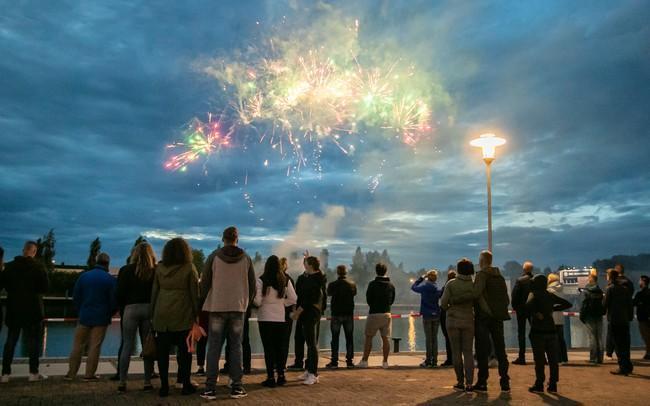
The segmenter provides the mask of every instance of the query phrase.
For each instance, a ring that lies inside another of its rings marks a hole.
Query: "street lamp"
[[[488,248],[492,253],[492,213],[491,190],[491,163],[495,160],[496,147],[506,144],[506,140],[498,137],[494,134],[490,133],[480,135],[480,137],[471,141],[469,145],[476,147],[480,147],[482,150],[483,159],[486,165],[487,185],[488,220]]]

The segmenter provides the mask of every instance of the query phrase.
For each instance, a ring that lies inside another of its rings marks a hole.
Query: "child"
[[[543,275],[536,275],[533,279],[530,293],[525,306],[531,322],[530,339],[534,356],[536,380],[534,385],[529,388],[530,393],[544,393],[543,385],[545,380],[544,369],[545,361],[548,361],[550,376],[548,383],[547,391],[551,393],[557,393],[557,384],[559,376],[558,358],[559,354],[558,341],[553,315],[553,311],[561,311],[571,307],[571,303],[547,291],[547,277]]]

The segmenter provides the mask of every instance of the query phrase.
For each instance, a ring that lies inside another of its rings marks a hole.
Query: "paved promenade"
[[[451,387],[455,382],[453,370],[449,368],[429,369],[425,370],[417,367],[422,358],[419,354],[391,355],[389,370],[379,369],[380,357],[372,356],[370,362],[371,368],[364,370],[322,370],[321,383],[310,387],[302,386],[298,373],[288,373],[289,384],[282,388],[268,389],[259,385],[265,377],[262,359],[253,359],[254,374],[245,377],[245,387],[249,394],[246,399],[230,400],[223,378],[219,388],[224,397],[215,402],[227,402],[234,405],[286,404],[379,405],[451,404],[522,405],[536,404],[559,405],[605,405],[609,404],[628,405],[650,405],[650,362],[635,361],[635,374],[628,377],[613,376],[608,372],[616,367],[614,360],[607,360],[605,365],[596,367],[586,364],[587,354],[583,352],[570,352],[571,363],[560,368],[559,395],[539,395],[527,393],[527,388],[533,382],[534,374],[532,363],[526,366],[511,365],[512,390],[511,394],[500,394],[497,372],[494,368],[490,370],[489,390],[488,394],[466,394],[454,392]],[[201,399],[198,395],[180,396],[180,390],[171,390],[170,397],[162,400],[154,393],[143,393],[140,389],[142,385],[142,362],[132,362],[132,368],[135,374],[129,384],[129,391],[125,394],[117,394],[116,383],[105,379],[116,370],[111,361],[102,361],[99,370],[104,379],[95,383],[85,383],[81,381],[67,382],[62,379],[67,367],[66,363],[52,362],[42,365],[42,372],[51,376],[46,382],[28,383],[26,379],[27,364],[15,365],[12,382],[0,386],[0,405],[195,405],[212,403]],[[633,358],[638,361],[643,354],[634,351]],[[321,366],[329,361],[323,356]],[[175,365],[171,365],[170,370],[175,371]]]

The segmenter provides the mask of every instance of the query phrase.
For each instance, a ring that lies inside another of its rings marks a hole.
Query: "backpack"
[[[509,320],[510,316],[508,311],[509,299],[507,287],[505,280],[501,274],[496,274],[488,273],[487,276],[485,288],[485,298],[494,318],[498,320]]]

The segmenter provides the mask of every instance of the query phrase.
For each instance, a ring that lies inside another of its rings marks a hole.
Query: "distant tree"
[[[519,262],[510,260],[512,261],[508,261],[504,264],[503,271],[503,272],[507,277],[512,278],[517,277],[521,274],[523,270],[522,266]]]
[[[101,242],[98,236],[97,238],[92,241],[90,245],[89,254],[87,261],[87,265],[88,269],[93,268],[96,264],[96,258],[99,253],[100,253],[101,249]]]
[[[200,276],[205,266],[205,262],[206,258],[204,253],[202,249],[192,249],[192,262]]]
[[[50,229],[43,237],[36,240],[37,250],[35,258],[41,261],[48,271],[52,271],[54,268],[53,261],[55,253],[55,242],[54,229]]]
[[[604,272],[607,268],[612,268],[617,264],[622,264],[626,271],[646,271],[650,270],[650,254],[644,253],[637,255],[615,255],[610,258],[604,259],[599,259],[593,262],[593,266],[600,272]]]
[[[545,275],[550,275],[548,274],[552,273],[552,271],[550,267],[548,266],[546,266],[543,271],[544,276]]]

